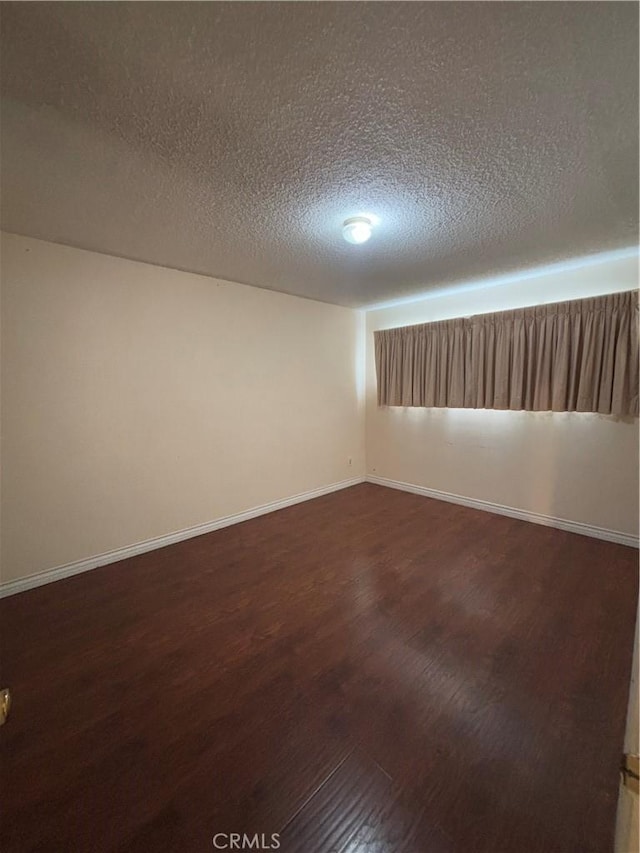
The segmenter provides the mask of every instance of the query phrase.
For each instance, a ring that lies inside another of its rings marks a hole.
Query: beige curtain
[[[631,291],[604,296],[374,332],[379,406],[457,407],[545,411],[573,411],[638,416],[638,293]]]

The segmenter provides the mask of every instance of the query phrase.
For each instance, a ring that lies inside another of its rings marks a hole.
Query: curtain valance
[[[638,416],[638,295],[636,290],[609,295],[378,331],[374,333],[379,406],[453,407],[547,411],[573,411]]]

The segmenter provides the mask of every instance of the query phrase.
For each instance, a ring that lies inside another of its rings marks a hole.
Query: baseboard
[[[346,488],[356,485],[364,481],[364,476],[342,481],[259,506],[192,527],[130,545],[22,578],[0,584],[0,598],[16,594],[112,563],[198,536],[220,529]]]
[[[461,505],[472,508],[526,521],[628,546],[638,548],[639,544],[639,537],[622,532],[574,521],[536,513],[483,500],[475,499],[417,485],[370,475],[366,475],[365,480],[371,483]]]

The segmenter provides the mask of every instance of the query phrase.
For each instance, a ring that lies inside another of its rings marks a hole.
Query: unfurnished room
[[[1,300],[0,849],[5,853],[196,853],[221,850],[279,850],[283,853],[638,853],[638,649],[639,435],[638,3],[623,2],[0,2],[0,128]]]

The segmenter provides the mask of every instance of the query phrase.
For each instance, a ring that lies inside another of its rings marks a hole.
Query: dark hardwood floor
[[[3,683],[13,691],[13,712],[1,731],[2,851],[141,851],[187,853],[213,850],[216,833],[279,833],[282,852],[405,853],[606,853],[611,852],[630,670],[637,589],[637,552],[629,548],[365,484],[1,601]]]

